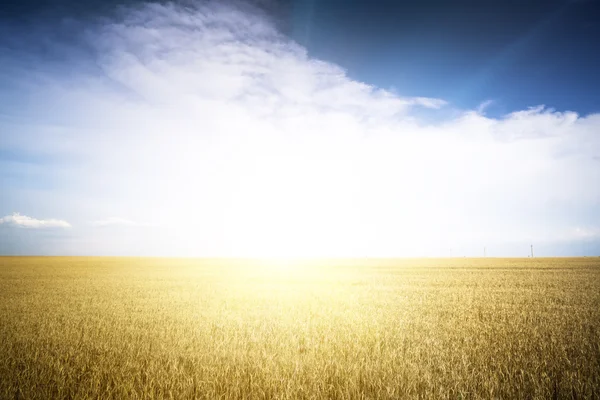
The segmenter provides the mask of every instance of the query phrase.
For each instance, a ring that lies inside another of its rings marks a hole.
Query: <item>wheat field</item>
[[[498,399],[600,398],[600,258],[530,259],[296,260],[221,260],[197,259],[2,257],[0,261],[0,397],[4,399],[166,399],[239,399],[400,399],[405,398]]]

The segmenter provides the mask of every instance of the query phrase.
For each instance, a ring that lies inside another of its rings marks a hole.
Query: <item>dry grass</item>
[[[281,267],[257,261],[109,258],[20,258],[0,257],[0,398],[177,398],[347,398],[501,398],[505,399],[600,398],[600,258],[560,259],[342,260],[316,261]]]

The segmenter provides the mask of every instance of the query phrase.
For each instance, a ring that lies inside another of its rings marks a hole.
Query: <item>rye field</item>
[[[0,398],[5,399],[432,399],[600,399],[600,258],[471,259],[353,260],[219,260],[201,259],[0,257]]]

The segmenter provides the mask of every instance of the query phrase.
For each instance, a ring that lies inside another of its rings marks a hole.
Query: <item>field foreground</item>
[[[180,259],[0,257],[0,398],[96,398],[100,399],[149,398],[279,398],[292,399],[315,398],[500,398],[505,399],[600,398],[600,258],[556,259],[470,259],[273,261]]]

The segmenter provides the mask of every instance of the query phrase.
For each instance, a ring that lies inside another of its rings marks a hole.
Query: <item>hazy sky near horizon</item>
[[[521,3],[457,2],[452,10],[440,2],[425,2],[421,8],[410,2],[263,1],[109,2],[25,1],[4,4],[0,10],[0,254],[207,256],[481,256],[485,245],[492,256],[526,256],[532,243],[539,255],[600,255],[600,147],[599,56],[593,52],[600,23],[597,0],[555,1]]]

